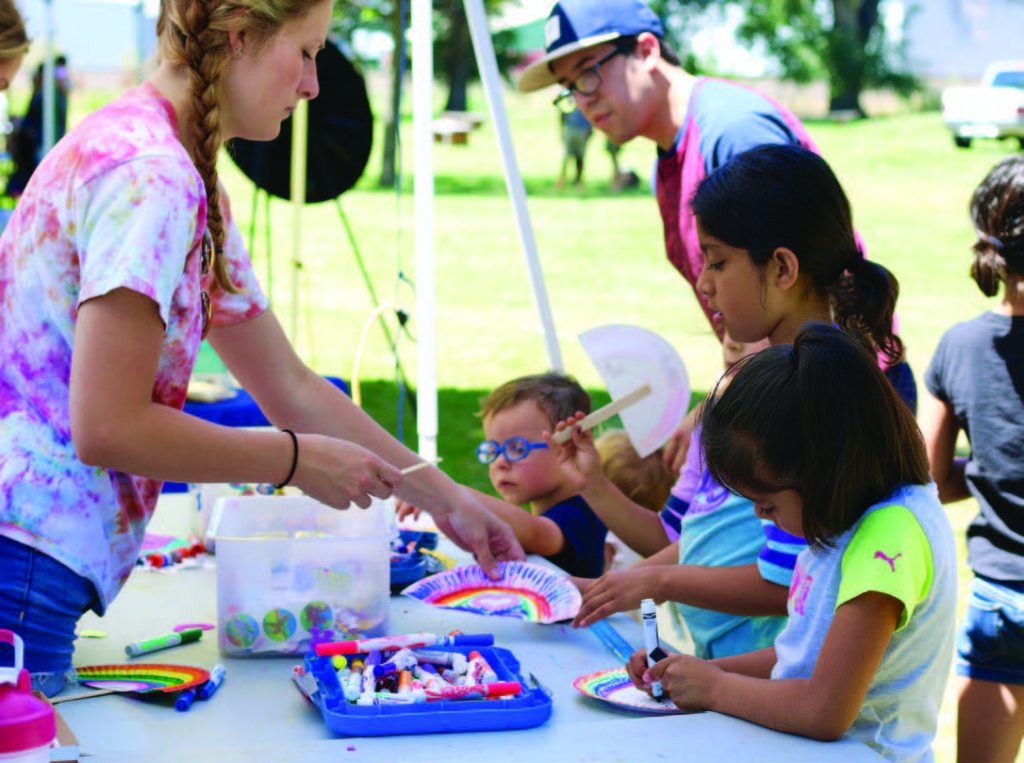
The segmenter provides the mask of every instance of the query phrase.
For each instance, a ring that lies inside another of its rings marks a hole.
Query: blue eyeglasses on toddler
[[[503,444],[493,440],[482,441],[477,447],[476,455],[479,462],[483,464],[490,464],[503,454],[508,462],[515,462],[523,460],[534,450],[549,448],[546,442],[530,442],[525,437],[510,437]]]

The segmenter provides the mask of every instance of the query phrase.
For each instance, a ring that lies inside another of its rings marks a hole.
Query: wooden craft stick
[[[48,700],[52,706],[59,703],[91,698],[110,694],[123,693],[120,689],[99,689],[94,691],[56,697]]]
[[[428,466],[434,465],[444,460],[441,456],[433,460],[422,461],[404,468],[400,470],[402,475],[406,475],[412,473]]]
[[[652,391],[649,384],[645,384],[631,392],[589,414],[575,425],[586,431],[607,420],[629,406],[647,397]],[[552,439],[558,444],[562,444],[571,438],[574,427],[569,427],[555,433]]]

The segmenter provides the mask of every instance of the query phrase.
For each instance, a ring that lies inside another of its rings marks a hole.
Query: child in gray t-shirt
[[[971,274],[985,296],[997,296],[1003,284],[1002,301],[990,311],[949,329],[940,341],[925,378],[928,394],[923,402],[922,423],[932,471],[943,503],[975,497],[979,510],[967,529],[968,559],[974,574],[968,608],[958,641],[957,672],[963,678],[958,717],[958,760],[1014,760],[1024,734],[1024,553],[1024,156],[1014,156],[996,164],[972,195],[971,216],[977,235]],[[958,431],[964,430],[970,443],[970,455],[965,458],[954,454]]]

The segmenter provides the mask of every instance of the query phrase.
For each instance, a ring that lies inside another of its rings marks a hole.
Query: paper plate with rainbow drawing
[[[179,665],[153,664],[123,664],[88,666],[76,668],[80,683],[91,687],[129,693],[175,692],[191,688],[202,684],[209,680],[209,672],[201,668]]]
[[[670,700],[657,701],[634,686],[625,669],[615,668],[600,671],[578,677],[573,682],[573,687],[585,695],[631,711],[661,714],[682,713]]]
[[[581,594],[567,577],[540,566],[524,562],[506,562],[498,565],[503,577],[493,581],[479,565],[457,567],[417,581],[403,590],[403,594],[436,606],[486,615],[509,617],[542,623],[550,623],[573,618],[581,606]]]

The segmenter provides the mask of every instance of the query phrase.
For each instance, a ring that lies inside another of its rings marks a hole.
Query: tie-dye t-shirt
[[[181,409],[200,342],[202,326],[201,291],[212,287],[212,273],[201,283],[199,252],[206,219],[206,198],[202,180],[179,140],[174,108],[151,85],[142,85],[87,118],[46,156],[32,177],[0,241],[0,534],[45,552],[94,584],[99,598],[96,608],[101,614],[128,577],[161,488],[159,481],[85,465],[76,456],[70,432],[69,387],[75,327],[81,303],[126,287],[155,301],[166,329],[152,393],[153,402]],[[241,294],[211,291],[215,325],[230,325],[254,318],[266,309],[266,299],[256,281],[238,230],[229,220],[225,251],[231,275]]]

